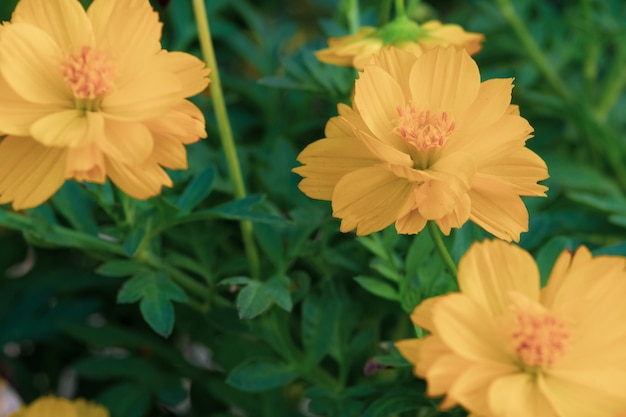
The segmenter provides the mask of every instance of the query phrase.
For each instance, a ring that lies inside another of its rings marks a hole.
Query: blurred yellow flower
[[[172,186],[171,180],[163,168],[182,169],[188,167],[184,145],[206,136],[203,115],[197,107],[185,99],[204,90],[208,83],[208,70],[202,61],[188,54],[163,50],[160,45],[161,25],[148,0],[94,0],[88,10],[84,10],[78,0],[20,0],[10,22],[0,26],[0,131],[6,135],[0,144],[0,204],[12,202],[15,209],[34,207],[45,201],[68,179],[103,183],[107,176],[126,193],[138,199],[144,199],[159,193],[163,185]]]
[[[105,407],[80,399],[72,401],[63,398],[59,398],[52,396],[46,396],[38,399],[29,405],[22,408],[8,417],[98,417],[109,417],[109,413]]]
[[[443,24],[435,19],[419,25],[405,17],[395,20],[380,28],[366,26],[359,29],[356,34],[328,39],[329,47],[315,52],[316,57],[322,62],[340,66],[351,66],[359,70],[363,69],[373,55],[385,46],[392,45],[419,55],[423,52],[432,48],[453,45],[465,48],[469,54],[473,55],[481,50],[484,38],[482,34],[464,31],[461,26],[454,24]]]
[[[353,108],[339,104],[339,116],[330,119],[325,130],[326,137],[307,146],[297,158],[304,165],[293,170],[304,178],[298,186],[309,197],[332,201],[333,215],[341,219],[341,231],[346,232],[355,229],[360,236],[381,230],[394,222],[398,233],[415,234],[422,230],[428,220],[433,220],[446,235],[454,228],[459,228],[469,219],[496,236],[508,240],[518,240],[521,232],[527,230],[528,214],[520,196],[543,196],[546,188],[536,182],[549,177],[544,161],[524,145],[534,130],[511,103],[512,79],[493,79],[481,83],[477,66],[464,49],[449,47],[430,50],[419,57],[397,48],[384,48],[365,69],[356,82]]]
[[[424,338],[399,341],[396,345],[404,357],[414,364],[414,374],[428,380],[428,396],[446,396],[439,408],[448,409],[459,403],[477,417],[518,417],[615,417],[626,408],[626,305],[626,259],[622,257],[599,256],[592,258],[588,249],[581,247],[573,255],[568,251],[563,252],[554,265],[546,287],[541,289],[538,269],[532,257],[522,248],[497,240],[474,244],[460,261],[458,272],[460,292],[425,300],[413,311],[412,321],[432,333]]]

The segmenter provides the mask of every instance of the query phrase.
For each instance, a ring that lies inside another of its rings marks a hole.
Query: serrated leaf
[[[261,392],[270,390],[288,383],[294,380],[298,377],[298,373],[291,364],[275,361],[256,360],[256,361],[244,363],[238,366],[231,371],[226,380],[227,384],[242,391],[251,392]]]
[[[145,265],[136,261],[130,260],[112,260],[101,265],[96,271],[97,274],[110,277],[125,277],[130,276],[147,269]]]
[[[399,297],[397,289],[387,282],[380,279],[368,276],[358,276],[353,279],[359,284],[359,285],[369,292],[377,296],[393,301],[398,301]]]
[[[165,338],[170,335],[173,328],[175,318],[172,301],[183,302],[187,300],[187,295],[178,285],[171,281],[165,271],[142,271],[137,274],[127,281],[119,291],[117,299],[118,303],[132,303],[140,300],[140,310],[144,318],[153,330]]]
[[[216,172],[214,167],[210,166],[194,176],[178,199],[177,202],[178,207],[184,212],[189,213],[211,193],[215,180],[215,176]]]

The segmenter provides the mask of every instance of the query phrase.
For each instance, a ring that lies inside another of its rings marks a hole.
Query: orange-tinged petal
[[[151,157],[158,163],[163,166],[170,169],[187,169],[188,165],[187,160],[187,154],[185,146],[179,141],[166,136],[155,134],[153,133],[154,144]]]
[[[396,222],[396,231],[401,234],[416,234],[423,230],[427,222],[427,220],[421,215],[417,209],[413,209],[407,214],[399,218]]]
[[[162,25],[159,21],[158,13],[153,10],[149,2],[142,0],[94,0],[86,12],[91,21],[97,44],[105,46],[115,52],[120,78],[124,80],[141,70],[147,71],[150,69],[147,60],[157,54],[161,49],[160,41]]]
[[[410,96],[406,100],[412,100],[416,105],[420,105],[443,111],[451,111],[453,115],[462,114],[476,99],[480,86],[480,75],[476,64],[465,50],[454,47],[436,48],[422,54],[413,66],[410,77]]]
[[[506,243],[500,240],[485,240],[481,243],[474,243],[459,262],[458,273],[458,280],[461,291],[479,305],[487,307],[495,317],[507,311],[509,303],[509,291],[515,291],[521,293],[533,300],[538,301],[540,292],[540,280],[538,268],[534,260],[530,254],[518,246]]]
[[[31,208],[41,204],[53,195],[62,185],[64,181],[66,150],[61,148],[50,148],[42,145],[30,138],[8,136],[0,142],[0,204],[12,202],[15,210]]]
[[[98,138],[97,145],[107,155],[108,159],[114,159],[121,163],[130,164],[141,164],[151,155],[154,144],[152,135],[149,129],[141,123],[123,122],[107,119],[104,125],[104,134]]]
[[[102,132],[104,128],[104,120],[101,114],[73,109],[52,113],[38,120],[31,126],[30,133],[35,140],[46,146],[59,147],[78,147],[85,146],[96,139]]]
[[[461,26],[454,24],[443,24],[439,21],[435,20],[431,20],[423,23],[420,27],[428,32],[428,37],[422,40],[421,44],[427,48],[431,48],[439,46],[452,44],[453,45],[461,46],[471,55],[473,55],[481,50],[484,37],[481,33],[466,32]]]
[[[337,217],[342,219],[341,228],[344,232],[357,228],[357,235],[364,235],[381,230],[390,225],[409,211],[413,201],[412,191],[413,185],[404,178],[399,178],[383,167],[374,166],[357,170],[343,176],[335,187],[332,198],[333,216]]]
[[[407,153],[408,149],[406,144],[400,136],[394,132],[395,126],[394,120],[398,118],[398,109],[405,105],[409,99],[404,93],[393,77],[381,68],[374,66],[367,66],[355,84],[354,102],[365,123],[377,139],[398,150]]]
[[[380,162],[359,140],[349,137],[336,137],[329,139],[321,139],[307,146],[298,156],[298,161],[305,165],[292,170],[303,177],[299,185],[300,190],[310,197],[318,199],[331,200],[335,186],[343,176],[358,169],[368,167]]]
[[[78,399],[74,401],[74,406],[76,410],[78,417],[109,417],[109,413],[107,409],[97,404],[83,400],[84,399]]]
[[[474,363],[462,357],[452,353],[438,355],[431,365],[427,370],[424,375],[428,382],[427,395],[432,396],[440,396],[448,392],[463,372],[473,366]],[[450,406],[454,405],[448,401]],[[446,405],[442,407],[448,408]]]
[[[529,149],[525,147],[519,147],[493,164],[482,169],[481,173],[487,174],[498,178],[509,183],[512,189],[516,191],[519,195],[528,196],[545,196],[546,187],[537,183],[537,182],[548,178],[548,172],[546,164],[539,156]]]
[[[109,177],[120,189],[130,196],[140,200],[149,198],[159,194],[163,186],[171,187],[173,184],[166,172],[153,160],[149,160],[140,165],[132,165],[119,162],[111,158],[106,158],[106,170]]]
[[[177,140],[184,144],[196,143],[199,139],[207,136],[205,129],[205,120],[203,114],[194,104],[187,100],[184,100],[166,114],[159,117],[145,121],[143,124],[150,129],[153,133],[168,137],[170,139]]]
[[[466,368],[464,371],[455,381],[449,391],[448,396],[456,401],[473,413],[482,417],[500,417],[490,411],[488,396],[488,390],[490,386],[494,381],[511,374],[515,374],[518,371],[516,366],[508,363],[482,363]]]
[[[527,417],[531,416],[552,417],[570,416],[567,414],[557,414],[539,388],[534,377],[531,375],[523,373],[501,376],[490,385],[488,394],[490,408],[494,415],[505,417]]]
[[[486,126],[491,125],[497,121],[506,113],[511,101],[511,93],[513,86],[511,77],[504,79],[493,79],[487,80],[481,83],[476,97],[473,103],[464,113],[457,115],[456,120],[458,129],[462,130],[467,134],[481,130]]]
[[[472,187],[468,193],[472,202],[472,206],[470,219],[498,238],[509,241],[519,241],[520,233],[528,230],[528,213],[524,204],[518,194],[506,183],[498,178],[477,173],[474,177]]]
[[[403,91],[409,91],[409,83],[411,71],[415,62],[416,58],[415,54],[399,48],[389,47],[385,47],[378,53],[374,55],[372,63],[378,66],[391,75],[392,78],[396,81]]]
[[[104,156],[102,152],[94,141],[88,145],[76,148],[69,148],[67,152],[67,156],[65,174],[65,178],[72,178],[78,181],[88,181],[103,184],[106,180],[106,174],[104,162]]]
[[[434,220],[444,235],[449,236],[452,228],[461,228],[466,223],[470,216],[471,210],[471,201],[468,195],[464,194],[459,199],[450,213],[438,219]]]
[[[77,411],[72,402],[64,398],[58,398],[50,396],[45,397],[41,397],[31,404],[28,407],[25,414],[26,417],[83,417],[78,415]]]
[[[55,104],[61,108],[72,108],[72,95],[61,75],[61,71],[53,70],[60,67],[62,53],[58,46],[50,36],[39,28],[26,24],[9,24],[0,33],[0,70],[6,81],[18,95],[31,102],[42,104]]]
[[[129,121],[142,121],[161,116],[169,110],[179,105],[182,100],[182,86],[177,76],[164,72],[151,72],[133,80],[133,82],[106,95],[103,99],[101,105],[101,110],[109,116],[117,119]]]
[[[191,97],[203,91],[207,86],[209,82],[208,77],[210,70],[203,61],[190,54],[181,52],[169,52],[162,50],[153,61],[153,70],[158,71],[169,72],[177,75],[181,84],[181,95],[184,97]]]
[[[576,417],[615,417],[626,409],[626,392],[624,388],[626,384],[626,372],[622,369],[606,369],[588,370],[578,375],[574,375],[570,378],[564,378],[560,375],[556,376],[551,375],[539,379],[539,387],[556,411],[559,416]]]
[[[434,330],[434,325],[432,321],[432,312],[435,305],[445,299],[446,295],[431,297],[427,298],[420,303],[413,311],[410,317],[413,323],[418,326],[431,332]]]
[[[387,162],[390,164],[405,167],[412,167],[414,165],[410,155],[396,148],[389,144],[371,136],[364,132],[355,130],[356,136],[369,150],[374,155],[381,161]]]
[[[507,352],[506,342],[488,311],[464,294],[456,293],[449,295],[434,307],[432,320],[437,334],[457,354],[469,360],[480,362],[495,362],[508,363],[512,360]]]
[[[37,27],[44,31],[64,50],[68,50],[85,45],[93,45],[94,39],[91,24],[83,8],[79,2],[75,0],[48,0],[44,1],[36,0],[20,0],[17,4],[11,20],[12,23],[27,23]]]

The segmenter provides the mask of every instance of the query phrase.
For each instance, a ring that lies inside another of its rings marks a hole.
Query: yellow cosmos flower
[[[567,250],[557,259],[545,288],[541,289],[538,268],[530,255],[519,247],[497,240],[474,244],[460,261],[458,272],[460,292],[425,300],[415,309],[411,317],[415,323],[432,333],[424,338],[400,341],[396,345],[404,357],[414,364],[414,374],[427,379],[429,396],[447,395],[440,407],[445,410],[459,403],[476,417],[616,417],[626,409],[626,296],[626,258],[620,257],[600,256],[593,258],[587,248],[581,247],[573,255]]]
[[[423,52],[432,48],[453,45],[466,49],[469,54],[473,55],[481,50],[484,38],[482,34],[464,31],[461,26],[454,24],[443,24],[439,21],[432,20],[419,25],[407,18],[399,18],[378,29],[374,27],[361,27],[356,34],[328,39],[329,47],[315,52],[316,57],[322,62],[340,66],[351,66],[360,70],[368,63],[371,57],[387,45],[392,45],[419,55]]]
[[[524,145],[533,129],[511,104],[512,79],[493,79],[481,83],[478,68],[466,51],[452,47],[433,49],[418,57],[408,52],[393,48],[382,50],[364,70],[356,82],[353,108],[339,104],[339,116],[330,119],[326,127],[326,137],[307,146],[297,158],[304,165],[293,170],[304,178],[298,186],[309,197],[332,201],[333,215],[342,219],[341,231],[355,230],[359,236],[381,230],[394,222],[398,233],[413,234],[422,230],[427,220],[433,220],[446,235],[470,219],[499,238],[518,240],[521,232],[527,230],[528,214],[520,196],[542,196],[547,188],[535,183],[548,177],[545,162]]]
[[[203,116],[198,108],[185,99],[206,89],[208,71],[202,61],[188,54],[163,50],[160,45],[161,25],[148,0],[94,0],[86,12],[77,0],[20,0],[10,22],[0,27],[0,131],[7,135],[0,144],[0,204],[12,202],[15,209],[37,206],[47,199],[68,179],[101,183],[108,177],[127,194],[141,200],[157,194],[163,185],[171,186],[172,182],[163,168],[182,169],[188,167],[184,145],[206,136]]]
[[[42,417],[46,416],[55,417],[109,417],[109,413],[105,407],[80,399],[72,401],[63,398],[59,398],[52,396],[48,396],[39,398],[28,406],[22,408],[8,417]]]

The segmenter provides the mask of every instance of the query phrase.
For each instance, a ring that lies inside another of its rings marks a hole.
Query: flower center
[[[549,367],[564,355],[570,337],[565,321],[546,311],[535,311],[524,309],[516,312],[514,317],[512,337],[513,349],[527,370]]]
[[[61,67],[62,74],[65,81],[72,91],[75,98],[81,101],[90,100],[94,100],[106,94],[111,88],[113,84],[114,68],[112,64],[104,53],[94,49],[90,46],[85,45],[81,47],[78,52],[70,55],[62,62]]]
[[[455,123],[450,114],[444,111],[440,112],[428,110],[420,110],[410,104],[404,107],[397,106],[398,119],[396,121],[395,131],[409,144],[421,151],[427,150],[433,148],[441,148],[453,132],[455,128]]]

